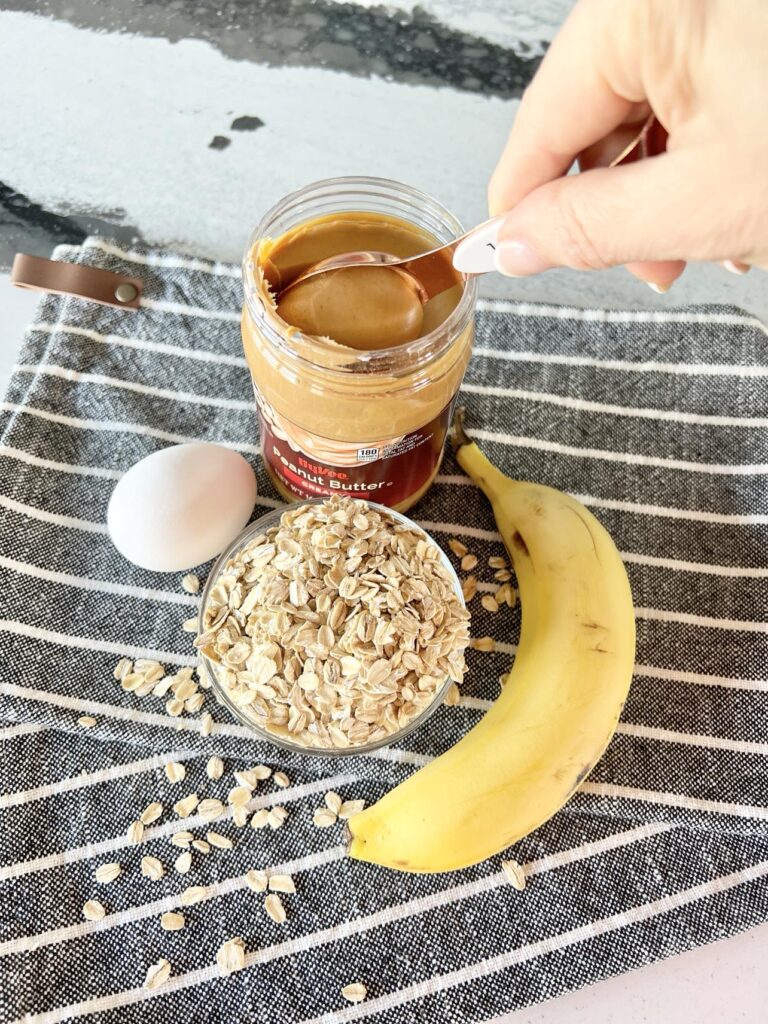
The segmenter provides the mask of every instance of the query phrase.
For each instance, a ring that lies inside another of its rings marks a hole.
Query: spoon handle
[[[494,256],[498,240],[498,232],[506,216],[503,214],[482,223],[454,242],[453,265],[455,269],[464,274],[481,274],[495,270]],[[642,158],[651,154],[648,144],[648,139],[656,117],[651,113],[636,137],[611,162],[608,167],[614,167],[632,158]]]

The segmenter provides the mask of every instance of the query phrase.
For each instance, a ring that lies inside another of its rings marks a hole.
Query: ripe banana
[[[501,473],[464,434],[460,417],[456,424],[457,461],[491,500],[496,520],[517,575],[523,616],[521,636],[514,664],[492,709],[460,742],[348,822],[350,857],[409,872],[438,872],[464,868],[501,851],[545,822],[565,803],[596,763],[612,736],[628,692],[634,659],[635,629],[631,592],[623,563],[608,533],[581,503],[547,486],[512,480]]]

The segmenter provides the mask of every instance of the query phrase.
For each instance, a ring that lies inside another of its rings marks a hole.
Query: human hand
[[[768,3],[758,0],[579,0],[552,44],[522,101],[505,149],[489,184],[489,204],[492,217],[511,210],[500,231],[496,258],[498,270],[511,276],[527,276],[555,267],[598,269],[621,264],[656,289],[665,292],[690,260],[715,260],[740,273],[752,265],[768,268],[768,59]],[[651,111],[664,129],[656,139],[661,155],[611,168],[607,166],[640,129]],[[576,157],[583,171],[579,175],[564,176]]]

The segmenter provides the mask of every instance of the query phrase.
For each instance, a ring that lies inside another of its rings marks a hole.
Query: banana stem
[[[458,463],[485,494],[492,503],[504,492],[509,493],[511,486],[514,482],[491,463],[466,432],[464,424],[466,411],[464,407],[458,407],[454,415],[452,442]]]

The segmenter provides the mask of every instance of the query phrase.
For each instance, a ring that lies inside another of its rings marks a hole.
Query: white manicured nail
[[[663,294],[667,293],[670,289],[672,285],[661,285],[654,282],[646,282],[649,288],[658,294]]]
[[[724,260],[721,265],[728,271],[740,276],[748,272],[750,268],[749,266],[738,261],[730,260]]]

